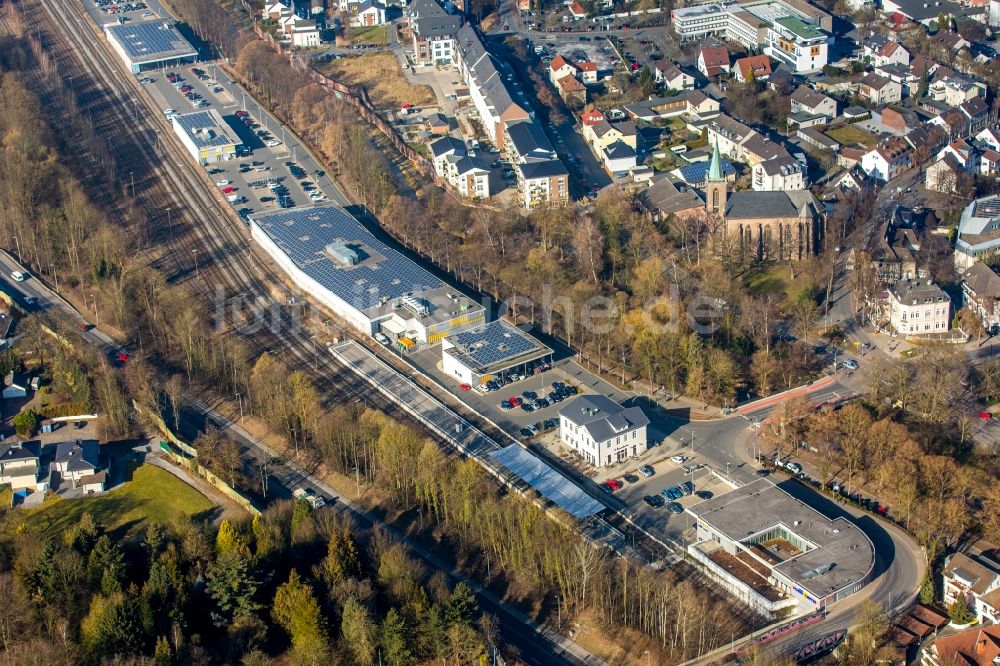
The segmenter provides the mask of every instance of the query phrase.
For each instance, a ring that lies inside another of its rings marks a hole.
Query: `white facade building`
[[[793,71],[799,73],[819,72],[828,63],[828,43],[831,38],[813,25],[793,16],[775,19],[767,31],[767,43],[764,50],[768,56],[785,64]]]
[[[171,123],[175,133],[196,162],[203,165],[234,159],[237,147],[242,144],[217,110],[211,109],[173,116]]]
[[[889,288],[887,302],[889,322],[897,333],[909,336],[913,336],[947,332],[950,327],[951,316],[950,299],[942,289],[929,280],[924,281],[903,279],[897,282]]]
[[[583,395],[575,398],[559,410],[559,435],[562,442],[577,451],[591,464],[600,467],[623,461],[646,452],[648,418],[639,407],[626,408],[602,395]]]

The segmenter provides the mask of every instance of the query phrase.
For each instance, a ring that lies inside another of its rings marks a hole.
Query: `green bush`
[[[41,407],[44,418],[50,418],[85,415],[89,413],[87,405],[77,402],[69,402],[51,406],[46,403],[42,403]]]
[[[972,613],[964,596],[959,596],[948,609],[949,616],[953,623],[961,625],[970,623],[976,618]]]
[[[38,423],[38,415],[34,412],[30,410],[26,410],[18,413],[13,419],[13,424],[18,435],[25,437],[33,435]]]

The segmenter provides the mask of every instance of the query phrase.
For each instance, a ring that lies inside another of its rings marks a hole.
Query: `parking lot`
[[[205,166],[219,189],[244,218],[248,213],[319,202],[327,200],[326,188],[320,183],[327,177],[324,172],[304,165],[306,155],[299,155],[298,146],[287,146],[284,127],[259,112],[251,101],[211,65],[175,67],[166,71],[146,72],[139,77],[168,119],[173,113],[182,114],[203,110],[215,109],[242,143],[244,151],[235,159]]]
[[[169,16],[162,8],[158,0],[83,0],[83,6],[99,25],[116,22],[126,24],[131,21],[145,21],[157,17]]]

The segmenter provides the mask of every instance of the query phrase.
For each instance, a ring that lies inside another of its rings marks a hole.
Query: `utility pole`
[[[236,392],[235,396],[237,397],[239,405],[240,417],[240,423],[242,424],[244,420],[244,414],[243,410],[241,392]]]
[[[18,256],[18,260],[21,261],[22,259],[21,250],[20,252],[19,242],[16,235],[15,236],[14,234],[13,239],[15,242],[17,250]]]
[[[58,276],[55,270],[54,264],[50,264],[50,274],[52,274],[55,280],[56,291],[58,292],[59,290],[58,280]]]

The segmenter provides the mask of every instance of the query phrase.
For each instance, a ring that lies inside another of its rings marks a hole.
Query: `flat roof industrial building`
[[[407,350],[422,344],[431,345],[458,331],[484,323],[486,317],[485,308],[448,285],[376,237],[344,209],[334,203],[254,213],[249,216],[252,238],[285,270],[296,285],[359,331],[367,335],[384,334],[400,348]]]
[[[508,370],[525,369],[531,364],[544,359],[551,360],[552,350],[531,336],[504,320],[496,320],[489,323],[456,333],[445,338],[442,343],[442,364],[444,372],[471,385],[479,385]]]
[[[137,74],[144,70],[154,69],[189,62],[196,62],[198,55],[197,50],[181,35],[172,23],[163,19],[155,19],[146,21],[130,22],[123,24],[113,23],[103,26],[112,46],[129,67],[133,74]]]
[[[690,553],[716,575],[725,578],[731,590],[739,588],[742,598],[761,609],[773,613],[783,607],[797,604],[808,608],[819,609],[858,591],[872,579],[875,565],[873,544],[859,527],[842,517],[831,519],[786,492],[767,479],[760,479],[746,485],[695,505],[686,510],[697,519],[697,540],[688,547]],[[781,599],[771,598],[763,602],[750,593],[761,580],[753,580],[756,575],[781,593]],[[737,561],[733,566],[720,565],[719,559],[712,554],[720,549]],[[740,577],[741,566],[749,576]]]
[[[241,143],[219,113],[213,109],[209,110],[177,115],[172,118],[172,125],[175,133],[195,160],[202,165],[235,158],[237,146]]]

